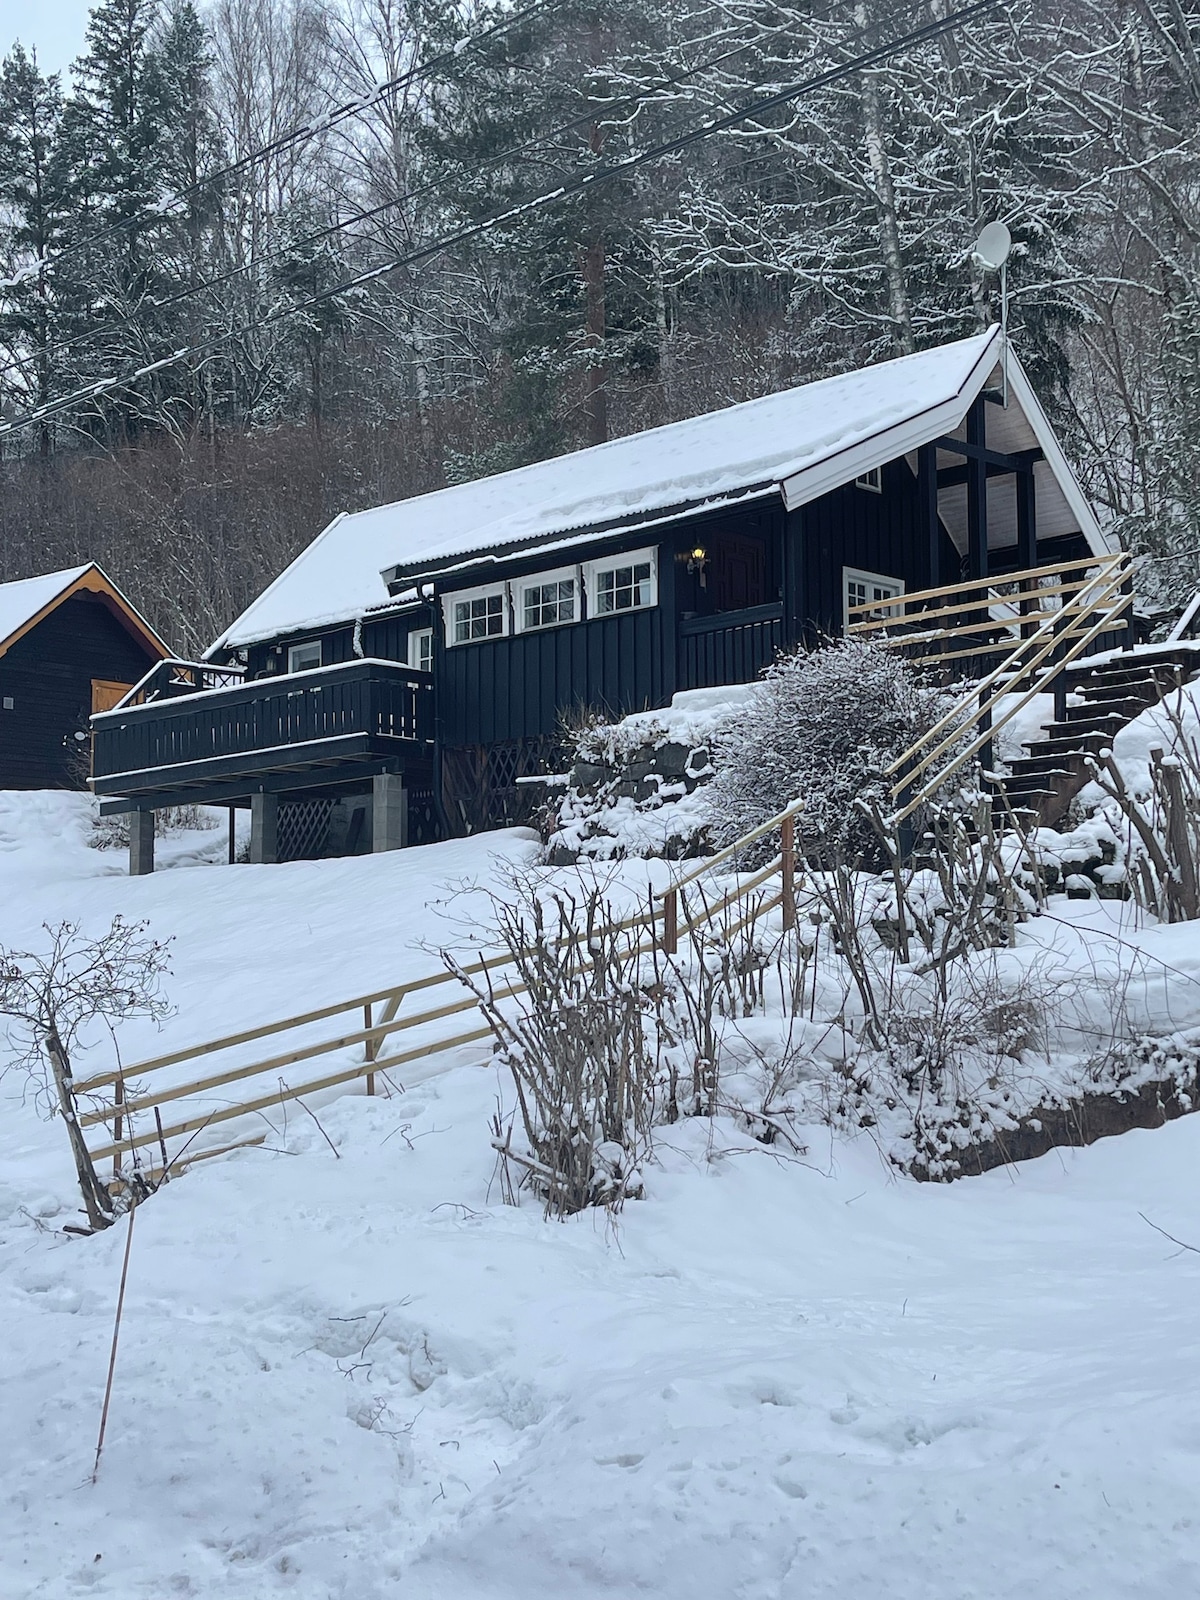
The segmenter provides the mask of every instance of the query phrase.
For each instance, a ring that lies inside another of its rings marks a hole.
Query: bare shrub
[[[160,808],[155,811],[155,837],[161,838],[184,832],[214,830],[220,825],[210,812],[198,805],[187,804]],[[103,850],[128,848],[130,835],[128,815],[96,816],[87,842],[94,849]]]
[[[495,930],[511,964],[501,970],[513,979],[494,983],[489,972],[473,973],[447,952],[445,963],[475,995],[493,1033],[498,1056],[512,1074],[526,1149],[514,1149],[508,1132],[496,1138],[502,1160],[522,1168],[522,1184],[540,1195],[548,1214],[565,1215],[597,1203],[616,1208],[643,1192],[642,1170],[653,1148],[652,1128],[670,1094],[663,1054],[673,1035],[659,1025],[666,997],[661,979],[643,957],[601,885],[583,883],[576,895],[558,891],[546,902],[530,887],[514,903],[494,900]]]
[[[1200,918],[1200,742],[1197,738],[1195,716],[1187,717],[1182,691],[1164,700],[1157,711],[1167,722],[1168,739],[1165,746],[1151,749],[1147,786],[1131,790],[1111,750],[1091,762],[1095,783],[1119,809],[1129,829],[1133,847],[1129,879],[1136,902],[1161,920],[1172,923]]]
[[[169,1008],[159,989],[162,975],[168,971],[168,944],[150,938],[146,923],[128,923],[118,915],[107,932],[94,939],[83,934],[78,924],[67,922],[45,927],[49,946],[39,953],[0,948],[0,1017],[5,1018],[11,1057],[5,1069],[24,1069],[34,1086],[36,1097],[49,1116],[61,1116],[66,1127],[86,1215],[93,1231],[109,1226],[115,1214],[114,1199],[97,1174],[82,1133],[72,1070],[72,1054],[85,1031],[96,1022],[109,1026],[136,1016],[163,1017]]]

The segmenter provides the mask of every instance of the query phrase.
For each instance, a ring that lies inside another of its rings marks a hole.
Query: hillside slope
[[[0,1366],[7,1424],[0,1466],[0,1596],[331,1600],[522,1600],[531,1595],[720,1600],[937,1600],[1176,1596],[1200,1589],[1194,1486],[1200,1464],[1200,1404],[1192,1381],[1200,1256],[1178,1252],[1139,1215],[1200,1246],[1197,1118],[945,1187],[894,1180],[867,1140],[837,1143],[815,1128],[804,1161],[774,1156],[720,1120],[668,1129],[645,1199],[611,1225],[599,1212],[548,1225],[537,1208],[498,1203],[487,1122],[504,1087],[494,1069],[473,1063],[393,1099],[342,1098],[319,1111],[325,1135],[298,1110],[275,1120],[270,1146],[208,1164],[158,1194],[138,1212],[112,1415],[97,1484],[91,1472],[126,1225],[84,1242],[54,1232],[75,1208],[61,1128],[40,1122],[11,1075],[0,1081]],[[258,869],[197,865],[129,881],[116,859],[85,850],[73,801],[37,802],[52,839],[32,837],[30,800],[0,805],[0,942],[29,942],[42,922],[71,914],[98,928],[118,909],[180,936],[171,988],[180,1039],[429,968],[428,942],[479,904],[451,893],[464,880],[494,880],[532,847],[516,833],[375,859]],[[1196,961],[1174,930],[1164,943],[1180,976],[1162,1006],[1193,1017]]]

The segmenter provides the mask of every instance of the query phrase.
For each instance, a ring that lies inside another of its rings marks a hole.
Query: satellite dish
[[[995,221],[986,225],[980,234],[973,249],[972,256],[977,265],[985,271],[998,272],[1004,267],[1008,259],[1012,244],[1011,232],[1003,222]]]

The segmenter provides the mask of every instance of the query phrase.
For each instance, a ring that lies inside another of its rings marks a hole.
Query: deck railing
[[[237,686],[245,680],[245,668],[238,666],[218,666],[175,658],[166,658],[155,665],[118,703],[114,711],[159,700],[215,689]]]
[[[783,643],[783,607],[776,603],[733,612],[683,619],[679,623],[679,688],[684,689],[704,688],[725,684],[752,681],[775,657]]]
[[[391,661],[357,659],[337,666],[187,692],[130,705],[94,716],[93,787],[98,794],[118,794],[142,787],[189,781],[189,772],[200,778],[246,767],[249,757],[298,763],[307,755],[337,754],[338,742],[402,741],[427,747],[432,739],[432,692],[430,675]]]
[[[1126,628],[1132,601],[1132,559],[1124,552],[1084,562],[1064,563],[849,607],[849,634],[877,638],[904,651],[926,668],[956,662],[959,676],[966,660],[995,663],[967,687],[935,725],[889,767],[895,824],[903,824],[984,750],[996,734],[1036,696],[1051,691],[1064,668],[1086,651]]]

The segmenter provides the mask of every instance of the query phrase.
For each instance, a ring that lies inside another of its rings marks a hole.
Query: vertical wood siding
[[[136,642],[101,600],[80,593],[67,600],[0,657],[0,788],[84,788],[87,775],[89,743],[73,739],[74,733],[88,730],[93,679],[134,684],[158,659]],[[12,710],[2,709],[5,697],[13,700]]]

